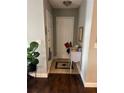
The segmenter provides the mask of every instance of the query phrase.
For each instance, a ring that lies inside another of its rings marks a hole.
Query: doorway
[[[64,45],[66,42],[73,42],[73,38],[74,26],[74,17],[56,17],[56,42],[57,42],[56,46],[57,50],[56,48],[57,52],[57,55],[56,53],[57,57],[57,58],[61,58],[68,59],[69,57],[68,52],[67,54],[66,49]]]

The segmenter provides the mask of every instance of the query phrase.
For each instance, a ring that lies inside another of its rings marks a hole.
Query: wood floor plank
[[[84,88],[83,83],[82,83],[80,75],[76,74],[69,74],[71,75],[67,74],[49,74],[48,78],[37,78],[28,80],[27,89],[28,89],[27,93],[97,93],[97,89],[95,88]]]

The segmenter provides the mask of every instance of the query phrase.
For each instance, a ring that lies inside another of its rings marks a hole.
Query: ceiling
[[[82,1],[83,0],[71,0],[72,2],[72,4],[71,5],[67,7],[64,5],[63,6],[63,1],[66,1],[64,0],[49,0],[50,3],[53,8],[79,8]]]

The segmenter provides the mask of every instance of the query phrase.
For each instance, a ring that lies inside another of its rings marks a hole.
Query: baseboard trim
[[[46,73],[36,73],[36,76],[35,73],[30,73],[30,75],[35,77],[35,76],[39,78],[48,78],[48,74]]]
[[[94,82],[86,82],[84,78],[82,73],[80,73],[83,83],[84,87],[95,87],[96,88],[97,87],[97,83],[96,82],[92,83]]]
[[[48,73],[50,73],[50,69],[53,61],[55,59],[52,59],[49,61],[48,62],[47,66],[48,64],[48,70],[47,68]]]
[[[91,82],[87,82],[83,85],[85,85],[85,87],[97,87],[97,83],[91,83],[93,82],[89,83]]]
[[[80,71],[80,75],[84,86],[85,88],[85,81],[82,73]]]

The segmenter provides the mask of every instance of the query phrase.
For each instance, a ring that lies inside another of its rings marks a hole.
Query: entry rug
[[[70,69],[70,67],[71,63],[69,62],[56,62],[55,68],[58,69]],[[72,64],[72,68],[73,70],[73,66]]]

